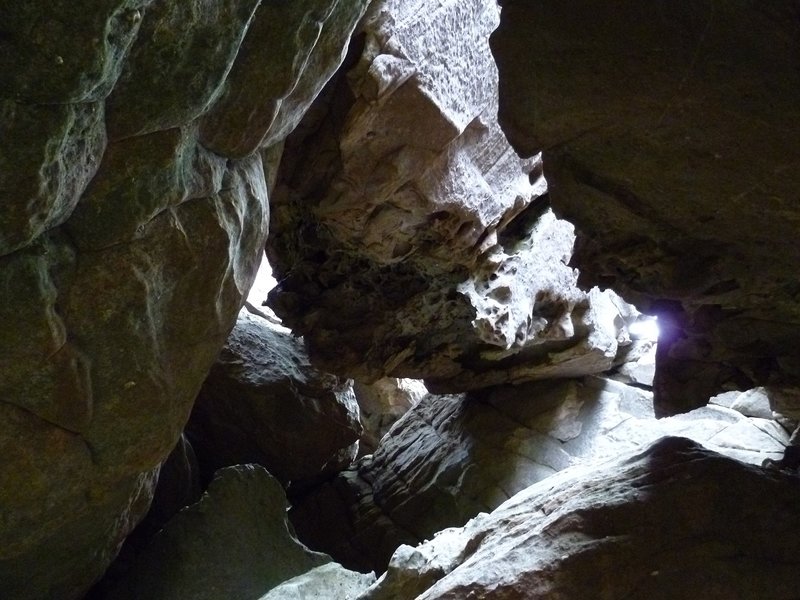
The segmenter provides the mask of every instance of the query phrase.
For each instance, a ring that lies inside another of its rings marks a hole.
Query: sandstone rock
[[[500,72],[500,120],[513,145],[526,156],[545,150],[544,165],[556,214],[575,223],[579,233],[573,264],[581,269],[583,285],[611,287],[646,312],[659,314],[662,327],[655,381],[658,414],[668,415],[700,406],[726,386],[747,389],[759,384],[800,386],[800,326],[796,265],[800,260],[800,246],[789,243],[800,227],[800,210],[795,202],[800,151],[796,141],[800,110],[800,78],[795,63],[800,35],[795,3],[788,1],[755,4],[740,0],[727,3],[680,1],[663,5],[654,19],[649,6],[634,1],[571,3],[520,0],[505,2],[500,26],[492,40]]]
[[[421,381],[408,379],[385,378],[370,384],[354,382],[354,390],[359,407],[360,419],[364,429],[359,445],[360,454],[368,454],[374,451],[382,437],[386,434],[394,423],[423,397],[427,394],[427,390]]]
[[[273,328],[270,322],[243,309],[233,330],[199,393],[187,430],[204,469],[211,472],[223,466],[249,462],[261,464],[283,482],[314,479],[325,473],[333,473],[349,465],[356,453],[360,434],[359,413],[351,382],[317,370],[309,362],[301,341],[289,334]]]
[[[155,536],[147,550],[108,596],[109,600],[152,598],[182,600],[189,598],[200,600],[227,600],[231,598],[257,598],[284,581],[330,561],[328,557],[308,550],[294,538],[286,521],[286,501],[281,485],[262,468],[252,465],[241,465],[220,470],[201,500],[178,514]]]
[[[375,574],[363,574],[345,569],[337,563],[328,563],[312,569],[279,585],[258,600],[310,600],[353,600],[361,595],[375,580]]]
[[[0,255],[8,254],[28,244],[45,231],[62,223],[68,218],[99,165],[106,143],[103,106],[99,103],[28,106],[9,100],[0,100],[0,137],[4,142],[0,147],[0,199],[3,209],[0,219]],[[15,144],[13,140],[18,140],[25,143]]]
[[[304,336],[312,358],[327,369],[368,383],[384,376],[422,378],[436,391],[449,392],[546,377],[570,376],[603,371],[614,363],[620,345],[627,343],[626,321],[599,290],[586,295],[575,287],[576,272],[567,266],[573,243],[572,227],[548,212],[539,158],[521,160],[510,148],[496,121],[497,74],[486,42],[499,17],[495,1],[400,2],[392,0],[372,3],[341,72],[328,86],[296,132],[287,141],[274,201],[268,255],[280,281],[269,302],[286,324]]]
[[[232,327],[257,268],[266,235],[268,189],[281,152],[280,138],[299,116],[291,110],[278,116],[269,145],[241,159],[221,158],[198,144],[198,120],[221,90],[256,3],[167,2],[99,0],[79,4],[61,1],[6,3],[0,10],[0,198],[5,209],[0,217],[0,312],[2,319],[0,368],[0,446],[5,454],[0,471],[0,572],[3,599],[80,598],[113,558],[125,537],[148,510],[159,466],[176,443],[204,377]],[[300,111],[339,63],[350,29],[330,28],[322,45],[317,43],[309,82],[290,81],[293,106]],[[284,28],[275,37],[251,39],[247,69],[269,70],[276,56],[259,48],[291,39],[292,30]],[[352,3],[339,2],[329,11],[331,22],[354,20]],[[115,140],[106,146],[106,125]]]
[[[117,80],[129,48],[138,32],[143,12],[153,0],[93,0],[81,4],[79,11],[72,2],[58,0],[49,3],[7,2],[0,9],[2,32],[0,36],[0,71],[3,75],[0,98],[10,98],[23,103],[50,104],[68,104],[97,101],[105,97]]]
[[[121,75],[107,103],[107,122],[111,139],[118,139],[180,126],[193,120],[204,112],[218,95],[238,52],[260,0],[233,1],[193,0],[189,2],[155,2],[144,14],[138,37],[132,48]]]
[[[203,118],[201,128],[203,144],[217,153],[228,157],[243,157],[262,147],[281,141],[295,128],[313,100],[341,63],[345,52],[342,41],[348,38],[366,9],[369,0],[296,0],[289,3],[265,2],[259,7],[249,34],[244,40],[241,55],[234,65],[221,96],[209,114]]]
[[[519,493],[490,514],[482,514],[459,530],[448,530],[417,548],[399,548],[386,574],[360,600],[424,600],[481,597],[504,598],[733,598],[795,598],[800,592],[800,579],[796,578],[800,540],[784,534],[800,525],[796,511],[786,509],[800,501],[794,477],[772,473],[723,457],[682,438],[663,438],[638,455],[618,457],[599,468],[570,470]]]
[[[414,545],[446,527],[459,526],[481,511],[491,511],[518,492],[573,465],[595,463],[644,447],[664,435],[685,436],[731,457],[760,466],[764,459],[779,459],[790,437],[775,421],[747,417],[725,407],[708,407],[667,419],[654,419],[651,393],[606,379],[587,378],[554,382],[538,382],[454,396],[426,396],[394,425],[372,456],[362,458],[355,469],[343,472],[334,480],[295,502],[290,516],[301,538],[313,547],[326,552],[350,568],[382,572],[393,549],[403,543]]]

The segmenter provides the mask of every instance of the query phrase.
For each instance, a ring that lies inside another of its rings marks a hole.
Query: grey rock
[[[286,520],[286,501],[282,486],[262,468],[254,465],[241,465],[220,470],[199,502],[181,511],[153,539],[147,550],[108,596],[109,600],[152,598],[182,600],[189,598],[200,600],[227,600],[231,598],[257,598],[284,581],[330,561],[328,556],[310,551],[294,538]]]
[[[586,379],[531,383],[451,396],[428,395],[404,415],[385,436],[373,455],[362,458],[354,469],[341,473],[336,479],[296,501],[290,515],[302,539],[314,547],[328,552],[347,567],[382,572],[391,553],[401,544],[414,545],[446,527],[459,526],[478,513],[491,511],[515,494],[574,465],[595,464],[644,447],[665,435],[686,437],[737,460],[760,466],[765,459],[779,459],[790,437],[774,420],[746,417],[732,409],[711,406],[666,419],[655,420],[651,393],[604,378]]]
[[[351,382],[317,370],[310,364],[301,340],[275,327],[269,321],[242,309],[236,324],[201,389],[186,429],[205,470],[213,471],[223,466],[251,462],[261,464],[282,482],[311,480],[347,467],[355,456],[361,431],[358,408]]]
[[[800,592],[800,581],[796,576],[800,541],[782,533],[798,527],[798,514],[785,508],[797,503],[799,490],[793,477],[768,472],[716,454],[684,438],[662,438],[639,454],[619,456],[599,467],[571,469],[520,492],[489,514],[481,514],[461,529],[449,529],[416,548],[399,548],[386,573],[360,600],[424,600],[481,597],[504,598],[626,598],[795,598]]]
[[[291,329],[304,336],[312,358],[325,368],[368,383],[386,376],[423,379],[431,390],[444,393],[541,378],[573,376],[604,371],[615,362],[621,347],[629,343],[625,326],[633,316],[615,306],[610,293],[584,292],[576,287],[577,272],[567,265],[574,240],[571,225],[554,217],[547,207],[539,157],[520,159],[509,146],[496,120],[497,74],[486,42],[499,17],[495,1],[420,2],[372,2],[343,67],[287,142],[273,200],[272,234],[267,251],[280,283],[270,294],[269,304]]]
[[[359,445],[360,454],[369,454],[377,448],[378,444],[394,423],[423,397],[428,393],[422,381],[407,379],[385,378],[370,384],[354,382],[354,389],[360,412],[360,419],[364,429]]]
[[[375,574],[363,574],[345,569],[337,563],[328,563],[312,569],[279,585],[258,600],[354,600],[362,594],[375,580]]]

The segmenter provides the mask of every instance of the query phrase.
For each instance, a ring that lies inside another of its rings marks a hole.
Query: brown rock
[[[492,41],[500,72],[500,119],[509,138],[520,152],[530,155],[542,150],[554,209],[579,229],[574,264],[581,269],[583,285],[610,286],[645,311],[661,315],[664,326],[656,367],[657,410],[668,415],[701,405],[726,385],[748,388],[758,384],[800,384],[798,287],[796,275],[800,246],[790,243],[800,227],[800,211],[796,202],[800,148],[796,142],[800,117],[800,76],[796,68],[800,23],[794,1],[755,4],[739,0],[728,3],[681,1],[660,5],[655,19],[650,6],[634,1],[564,3],[520,0],[504,3],[501,25]]]
[[[260,0],[192,0],[188,2],[157,2],[144,13],[137,40],[133,45],[121,75],[107,103],[109,137],[114,140],[184,125],[204,113],[217,96],[233,64]]]
[[[8,100],[0,100],[0,139],[4,140],[0,147],[0,199],[3,209],[0,219],[0,256],[23,247],[47,230],[64,222],[75,207],[81,195],[98,168],[106,143],[103,106],[99,103],[27,106]]]

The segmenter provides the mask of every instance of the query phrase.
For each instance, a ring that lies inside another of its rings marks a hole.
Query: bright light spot
[[[640,319],[630,325],[628,329],[632,338],[637,339],[643,339],[657,341],[659,336],[659,329],[657,319],[656,317],[646,317],[642,316]]]

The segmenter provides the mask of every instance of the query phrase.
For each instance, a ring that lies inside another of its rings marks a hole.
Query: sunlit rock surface
[[[797,201],[800,174],[800,78],[796,58],[800,49],[800,23],[795,2],[788,0],[765,3],[680,0],[653,6],[633,0],[560,3],[546,0],[510,0],[503,3],[501,26],[491,39],[500,74],[500,120],[514,147],[528,157],[542,151],[554,210],[577,226],[578,238],[573,264],[581,269],[582,284],[609,286],[645,311],[659,313],[662,329],[656,373],[656,404],[659,414],[672,414],[699,406],[730,384],[745,389],[755,385],[796,386],[800,383],[800,290],[798,283],[800,206]]]
[[[360,600],[420,600],[478,598],[660,598],[765,598],[790,600],[800,595],[800,580],[797,576],[800,540],[784,533],[800,527],[800,513],[792,509],[800,500],[800,491],[793,476],[771,472],[724,457],[683,438],[662,438],[639,454],[617,457],[598,467],[570,469],[519,493],[489,514],[481,514],[460,529],[448,529],[416,548],[403,546],[394,554],[388,572]]]
[[[312,358],[330,370],[367,382],[388,376],[423,379],[432,390],[450,392],[547,377],[572,376],[606,371],[628,340],[626,326],[635,317],[606,293],[580,291],[575,284],[577,273],[568,265],[574,240],[572,227],[549,212],[539,158],[519,159],[497,124],[497,74],[487,41],[498,22],[498,7],[492,0],[391,2],[373,2],[341,72],[333,79],[286,144],[273,202],[272,234],[267,251],[279,282],[269,302],[288,326],[305,337]]]
[[[538,382],[458,395],[428,395],[403,416],[386,435],[372,456],[363,457],[354,469],[342,472],[337,478],[294,502],[292,519],[302,540],[354,569],[383,571],[392,552],[400,543],[413,544],[429,538],[444,527],[459,526],[481,511],[491,511],[514,494],[571,466],[595,463],[641,448],[666,435],[683,436],[730,457],[758,466],[766,459],[780,459],[790,434],[771,418],[749,417],[734,409],[716,404],[667,419],[655,420],[651,393],[601,377],[576,380]]]

